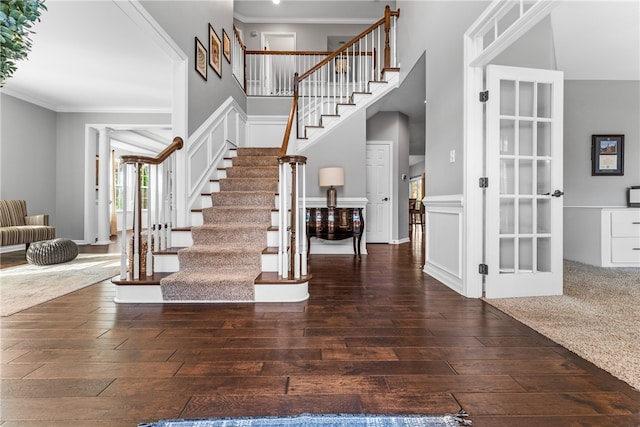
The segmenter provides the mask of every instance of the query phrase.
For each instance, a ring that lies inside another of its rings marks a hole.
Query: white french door
[[[563,223],[563,72],[490,65],[486,69],[486,83],[489,94],[486,109],[486,174],[488,181],[486,192],[486,218],[485,257],[488,268],[485,283],[485,296],[489,298],[556,295],[561,295],[563,288]]]

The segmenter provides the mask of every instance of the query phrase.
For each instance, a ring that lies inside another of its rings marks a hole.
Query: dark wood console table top
[[[314,237],[326,240],[343,240],[349,238],[353,239],[354,254],[361,256],[360,245],[364,229],[364,220],[362,212],[362,208],[306,208],[307,241],[309,249],[310,247],[310,238]]]

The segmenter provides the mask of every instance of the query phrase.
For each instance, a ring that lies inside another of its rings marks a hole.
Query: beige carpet
[[[275,197],[278,190],[278,160],[279,148],[238,148],[237,156],[232,158],[232,166],[226,168],[226,178],[219,179],[220,191],[211,194],[212,206],[203,209],[203,225],[191,227],[193,246],[177,251],[180,270],[160,280],[163,299],[169,301],[254,301],[254,281],[261,272],[263,250],[268,246],[267,234],[271,221],[271,212],[275,206]]]
[[[0,270],[0,316],[7,316],[112,277],[120,272],[120,254],[79,254],[77,258],[69,262],[47,266],[39,266],[28,264]]]
[[[564,260],[564,296],[493,299],[485,299],[485,301],[613,375],[640,390],[640,268],[601,268]]]

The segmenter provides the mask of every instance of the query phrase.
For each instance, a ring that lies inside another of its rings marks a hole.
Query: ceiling
[[[47,11],[43,12],[42,21],[34,25],[33,48],[28,60],[18,64],[18,70],[1,91],[58,112],[171,112],[171,62],[167,55],[125,15],[115,0],[47,0]],[[565,71],[565,79],[626,80],[640,80],[640,1],[569,1],[559,4],[553,11],[551,20],[558,69]],[[267,0],[234,0],[236,17],[247,22],[341,22],[345,23],[372,22],[380,17],[380,10],[387,2],[375,0],[331,1],[303,0],[293,1],[283,0],[279,6]],[[409,116],[414,141],[424,141],[424,61],[419,61],[404,81],[403,85],[376,107],[378,111],[399,111]],[[411,154],[424,154],[424,143],[413,142]]]

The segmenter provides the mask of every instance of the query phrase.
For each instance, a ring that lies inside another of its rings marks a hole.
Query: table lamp
[[[335,186],[344,186],[344,169],[340,167],[331,167],[329,168],[323,168],[319,169],[319,183],[320,187],[330,187],[327,191],[327,206],[330,208],[335,208],[337,199]]]

